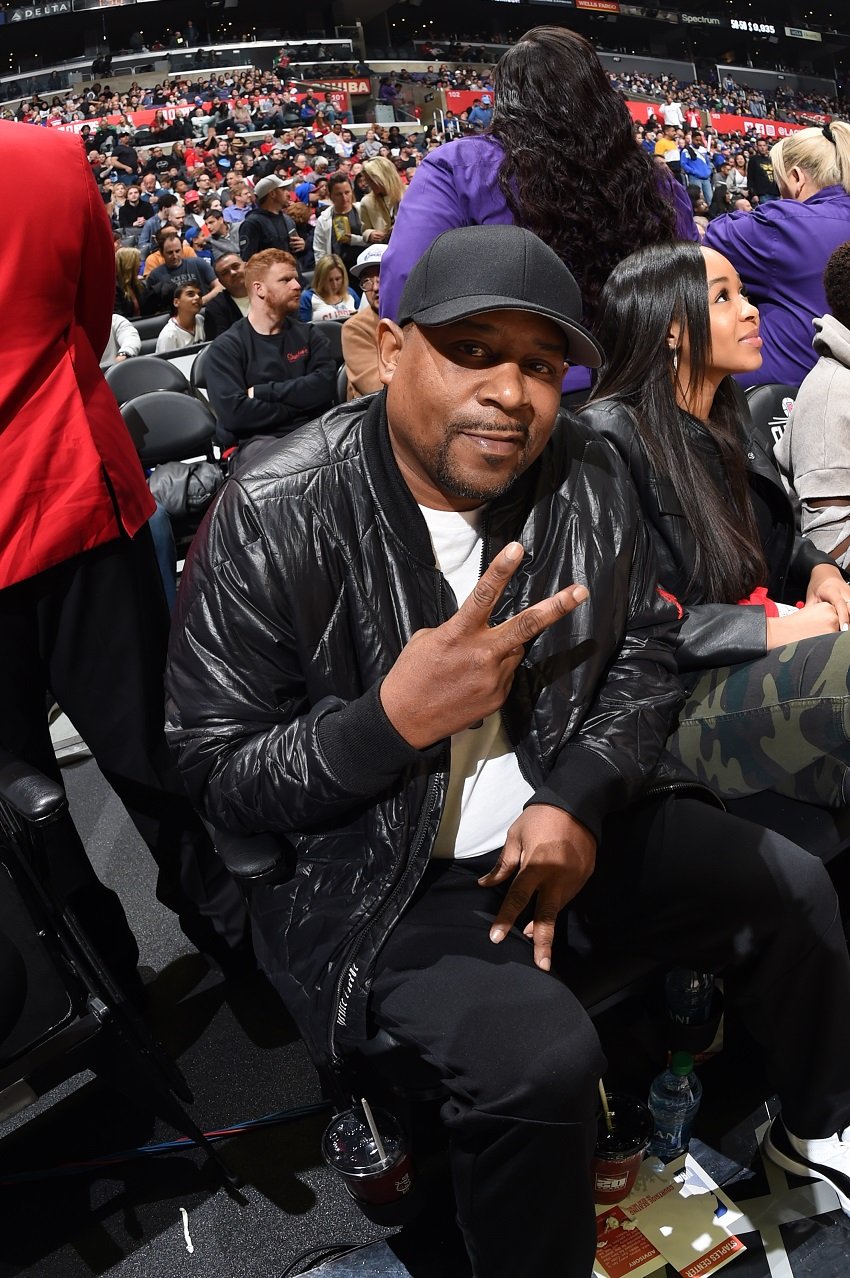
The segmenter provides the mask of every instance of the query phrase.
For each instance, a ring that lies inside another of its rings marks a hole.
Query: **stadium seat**
[[[142,355],[109,365],[105,372],[105,378],[120,406],[137,397],[153,391],[170,391],[188,395],[191,390],[190,384],[178,367],[153,355]]]
[[[769,383],[751,388],[746,393],[747,404],[753,428],[758,439],[772,458],[775,446],[784,432],[799,389],[795,386],[779,383]]]
[[[207,352],[211,343],[207,343],[198,353],[192,365],[190,372],[190,385],[196,396],[202,398],[204,402],[209,403],[209,398],[207,390],[206,373]]]
[[[310,325],[320,330],[329,342],[333,359],[338,364],[343,361],[342,348],[342,326],[345,320],[324,320]]]
[[[63,787],[5,753],[0,754],[0,989],[0,1118],[17,1113],[87,1069],[101,1076],[134,1104],[140,1105],[201,1145],[223,1183],[234,1187],[236,1179],[180,1102],[191,1103],[193,1096],[180,1070],[164,1052],[109,971],[108,956],[101,956],[86,930],[55,885],[49,868],[57,852],[77,839]]]
[[[336,404],[342,404],[347,401],[348,387],[348,377],[346,365],[342,364],[338,371],[336,381]]]
[[[143,464],[149,468],[167,461],[185,460],[204,456],[212,459],[212,446],[215,434],[215,419],[207,405],[190,394],[166,390],[159,390],[139,395],[122,405],[121,412]]]

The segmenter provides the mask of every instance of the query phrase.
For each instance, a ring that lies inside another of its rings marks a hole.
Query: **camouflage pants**
[[[701,780],[729,799],[766,790],[836,808],[850,802],[850,631],[811,638],[774,649],[756,661],[704,672],[691,691],[667,747]]]

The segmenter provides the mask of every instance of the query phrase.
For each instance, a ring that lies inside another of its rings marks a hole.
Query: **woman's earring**
[[[678,348],[673,348],[672,357],[673,370],[676,375],[678,371],[679,353]]]

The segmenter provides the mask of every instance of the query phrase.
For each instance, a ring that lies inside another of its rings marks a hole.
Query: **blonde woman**
[[[806,128],[776,143],[769,152],[780,199],[765,203],[754,212],[727,214],[712,221],[703,240],[706,247],[715,249],[731,261],[760,312],[763,362],[760,371],[738,377],[746,385],[777,382],[798,386],[818,360],[812,345],[814,320],[828,311],[822,276],[832,252],[850,238],[850,124],[835,120],[823,128]]]
[[[131,319],[138,317],[141,313],[142,298],[144,293],[144,283],[139,277],[141,257],[138,248],[122,247],[117,250],[115,255],[116,273],[114,312]]]
[[[303,292],[300,300],[299,319],[303,322],[312,322],[328,320],[344,320],[356,313],[359,303],[357,296],[349,286],[347,269],[338,255],[328,254],[319,259],[315,269],[311,288]]]
[[[360,201],[360,216],[366,242],[388,242],[404,191],[403,185],[395,165],[387,158],[379,156],[365,161],[362,170],[370,190]]]

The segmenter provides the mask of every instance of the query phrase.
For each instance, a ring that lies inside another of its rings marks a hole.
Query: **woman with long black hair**
[[[796,533],[792,507],[773,463],[745,428],[732,374],[756,372],[762,360],[758,310],[748,301],[735,268],[716,251],[684,243],[640,249],[613,269],[599,299],[596,333],[607,355],[594,396],[581,415],[612,443],[632,472],[658,558],[660,582],[686,609],[677,656],[689,696],[668,747],[700,779],[728,798],[769,790],[835,807],[850,803],[850,587],[832,560]]]
[[[401,204],[389,248],[382,262],[381,314],[394,320],[404,283],[412,266],[440,233],[455,226],[513,222],[533,231],[559,255],[577,279],[583,297],[585,322],[592,322],[600,290],[615,264],[641,245],[697,238],[690,202],[682,186],[671,180],[635,142],[633,124],[623,98],[612,86],[591,44],[565,28],[541,26],[527,32],[501,59],[494,74],[494,111],[492,124],[484,134],[459,139],[427,154]],[[566,386],[570,391],[590,387],[589,370],[577,369],[569,375]]]

